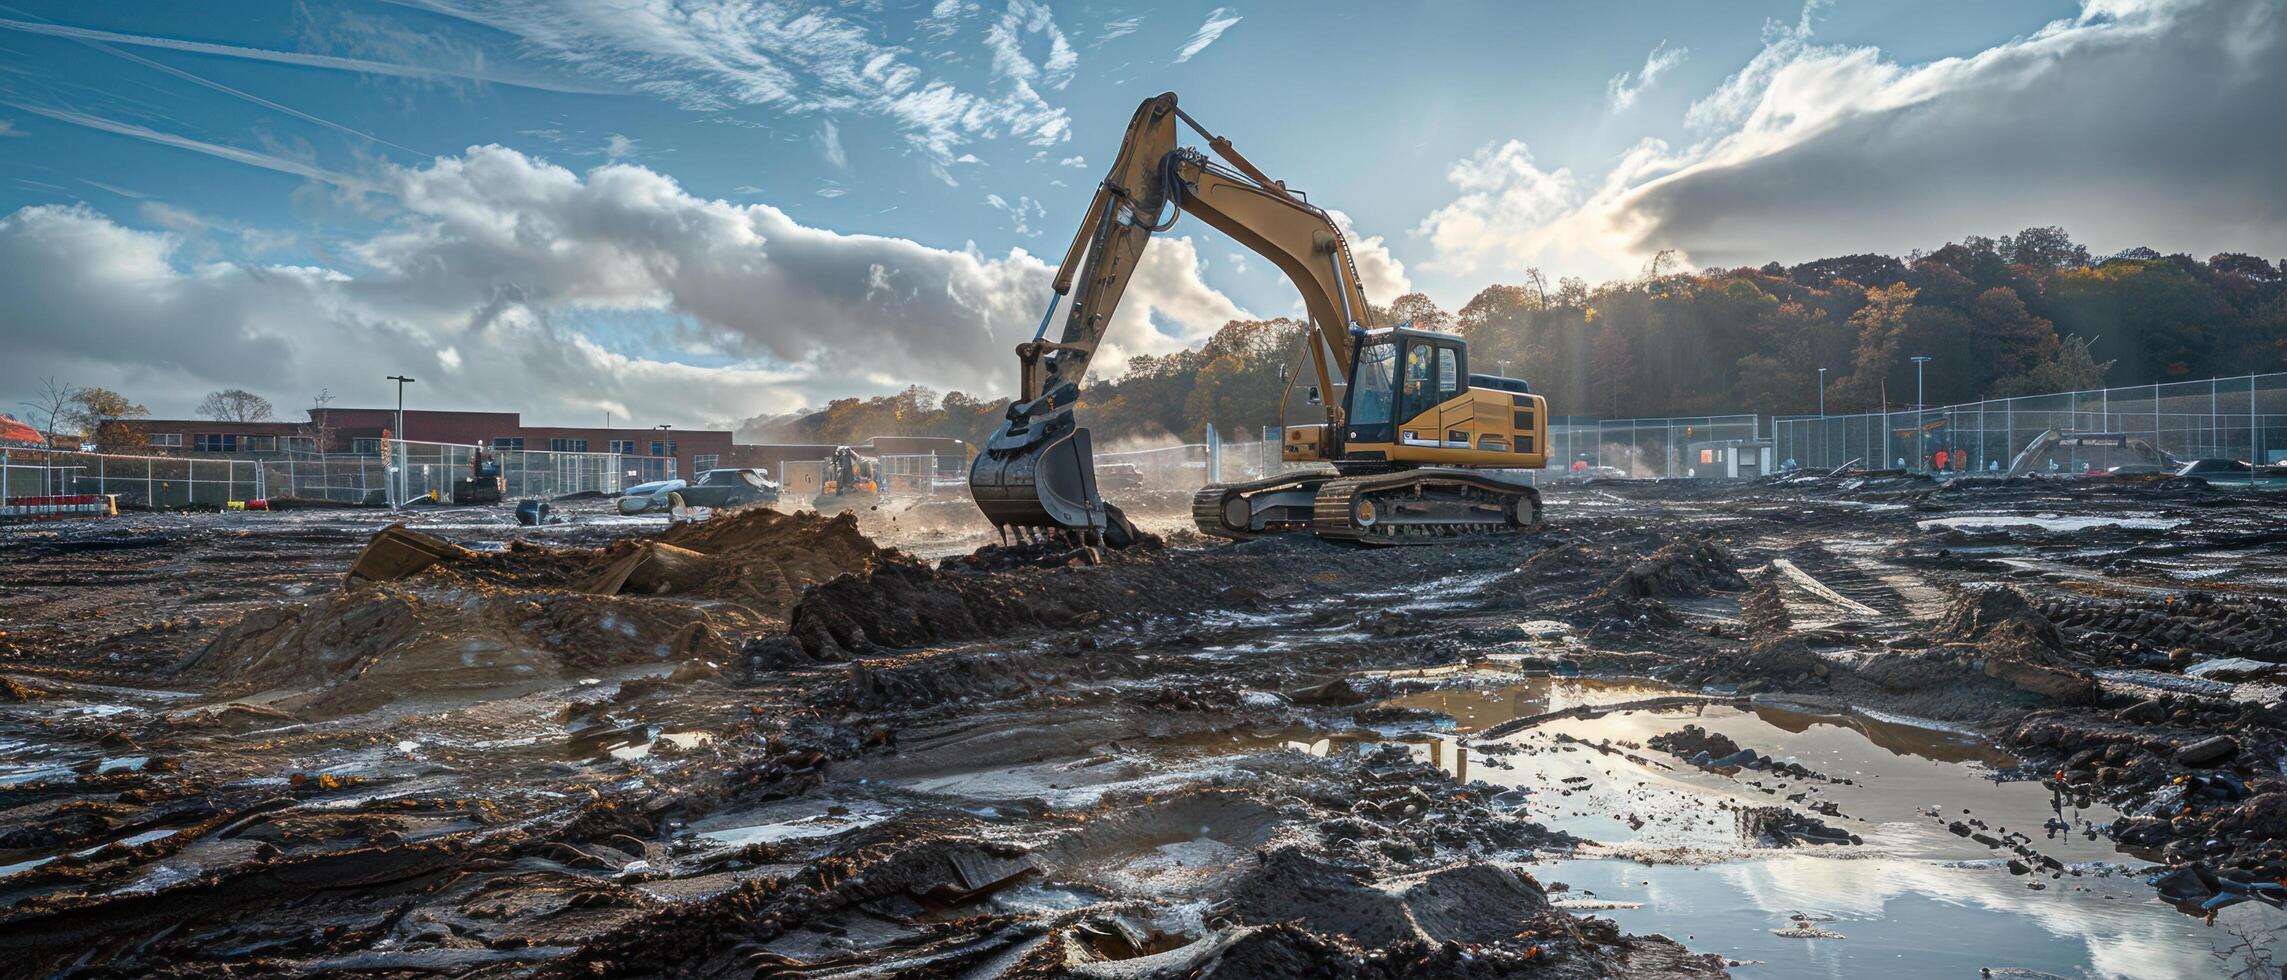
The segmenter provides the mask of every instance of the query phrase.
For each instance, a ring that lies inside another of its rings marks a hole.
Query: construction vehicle
[[[1194,498],[1193,519],[1203,533],[1233,539],[1307,529],[1324,538],[1375,544],[1417,543],[1530,529],[1541,522],[1541,498],[1530,482],[1500,471],[1542,468],[1546,461],[1546,405],[1522,380],[1469,373],[1467,342],[1453,333],[1377,324],[1344,238],[1329,213],[1261,171],[1223,138],[1206,131],[1167,92],[1142,103],[1060,266],[1049,308],[1033,340],[1018,346],[1021,389],[971,467],[973,499],[1005,538],[1071,537],[1122,546],[1135,538],[1133,523],[1099,494],[1089,432],[1073,418],[1080,385],[1149,239],[1190,214],[1268,260],[1298,286],[1310,321],[1303,370],[1291,371],[1279,414],[1285,423],[1299,383],[1319,420],[1283,426],[1282,463],[1321,465],[1245,483],[1208,485]],[[1202,135],[1221,163],[1177,143],[1179,122]],[[1059,337],[1047,340],[1048,325],[1076,281]]]
[[[456,480],[452,488],[452,501],[456,504],[500,503],[505,497],[506,485],[499,460],[492,450],[479,443],[473,450],[470,460],[470,475],[467,479]]]

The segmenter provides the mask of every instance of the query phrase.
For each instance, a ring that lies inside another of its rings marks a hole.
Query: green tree
[[[2106,375],[2115,361],[2097,362],[2091,352],[2091,341],[2076,335],[2063,338],[2055,352],[2022,374],[2001,380],[1992,388],[1995,397],[2007,397],[2089,390],[2104,387]]]

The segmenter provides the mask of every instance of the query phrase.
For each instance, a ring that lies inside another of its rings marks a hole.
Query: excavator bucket
[[[995,527],[1023,538],[1046,534],[1072,534],[1121,548],[1135,542],[1137,531],[1120,510],[1102,499],[1098,492],[1090,430],[1074,425],[1069,410],[1048,410],[1036,418],[1027,411],[1031,405],[1012,406],[1010,420],[991,436],[971,466],[970,483],[973,499]]]
[[[973,497],[989,521],[1002,528],[1079,531],[1102,531],[1106,524],[1104,505],[1097,491],[1090,433],[1087,428],[1068,428],[1062,432],[1018,445],[996,448],[990,444],[973,462],[970,479]]]

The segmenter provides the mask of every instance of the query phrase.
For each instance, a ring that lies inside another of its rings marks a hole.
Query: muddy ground
[[[2265,899],[2286,871],[2287,518],[2276,495],[2185,482],[1929,481],[1877,476],[1719,483],[1593,483],[1550,488],[1548,530],[1523,538],[1377,551],[1297,539],[1228,544],[1191,534],[1179,492],[1129,506],[1165,542],[1120,553],[997,548],[964,501],[854,508],[843,517],[744,510],[689,528],[567,503],[562,525],[518,529],[505,509],[440,508],[395,516],[478,553],[396,582],[344,587],[343,570],[390,516],[361,510],[154,516],[0,530],[0,974],[35,976],[1560,976],[2227,976],[2275,962],[2286,918]]]

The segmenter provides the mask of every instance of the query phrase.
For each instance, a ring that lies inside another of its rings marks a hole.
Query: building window
[[[241,440],[241,445],[245,450],[253,452],[275,452],[277,448],[278,436],[246,436]]]
[[[711,454],[707,455],[698,455],[694,457],[694,466],[696,470],[702,472],[713,469],[718,468],[720,459],[719,454]]]
[[[238,437],[230,434],[202,434],[193,434],[193,450],[197,452],[208,452],[219,453],[234,452],[238,450]]]
[[[587,439],[553,438],[550,441],[550,450],[556,452],[587,452],[589,443]]]
[[[520,437],[514,438],[496,438],[492,440],[492,448],[496,450],[522,450],[524,446],[524,439]]]
[[[635,455],[638,451],[637,441],[633,440],[610,440],[609,445],[609,452],[626,455]]]
[[[352,453],[363,455],[380,455],[382,439],[377,438],[352,438]]]
[[[149,446],[160,448],[180,448],[182,444],[182,433],[149,433],[147,441]]]
[[[655,440],[650,443],[650,455],[657,457],[670,455],[668,448],[669,444],[660,440]]]
[[[306,436],[289,436],[283,438],[283,447],[287,452],[296,453],[316,453],[316,441],[314,437]]]

